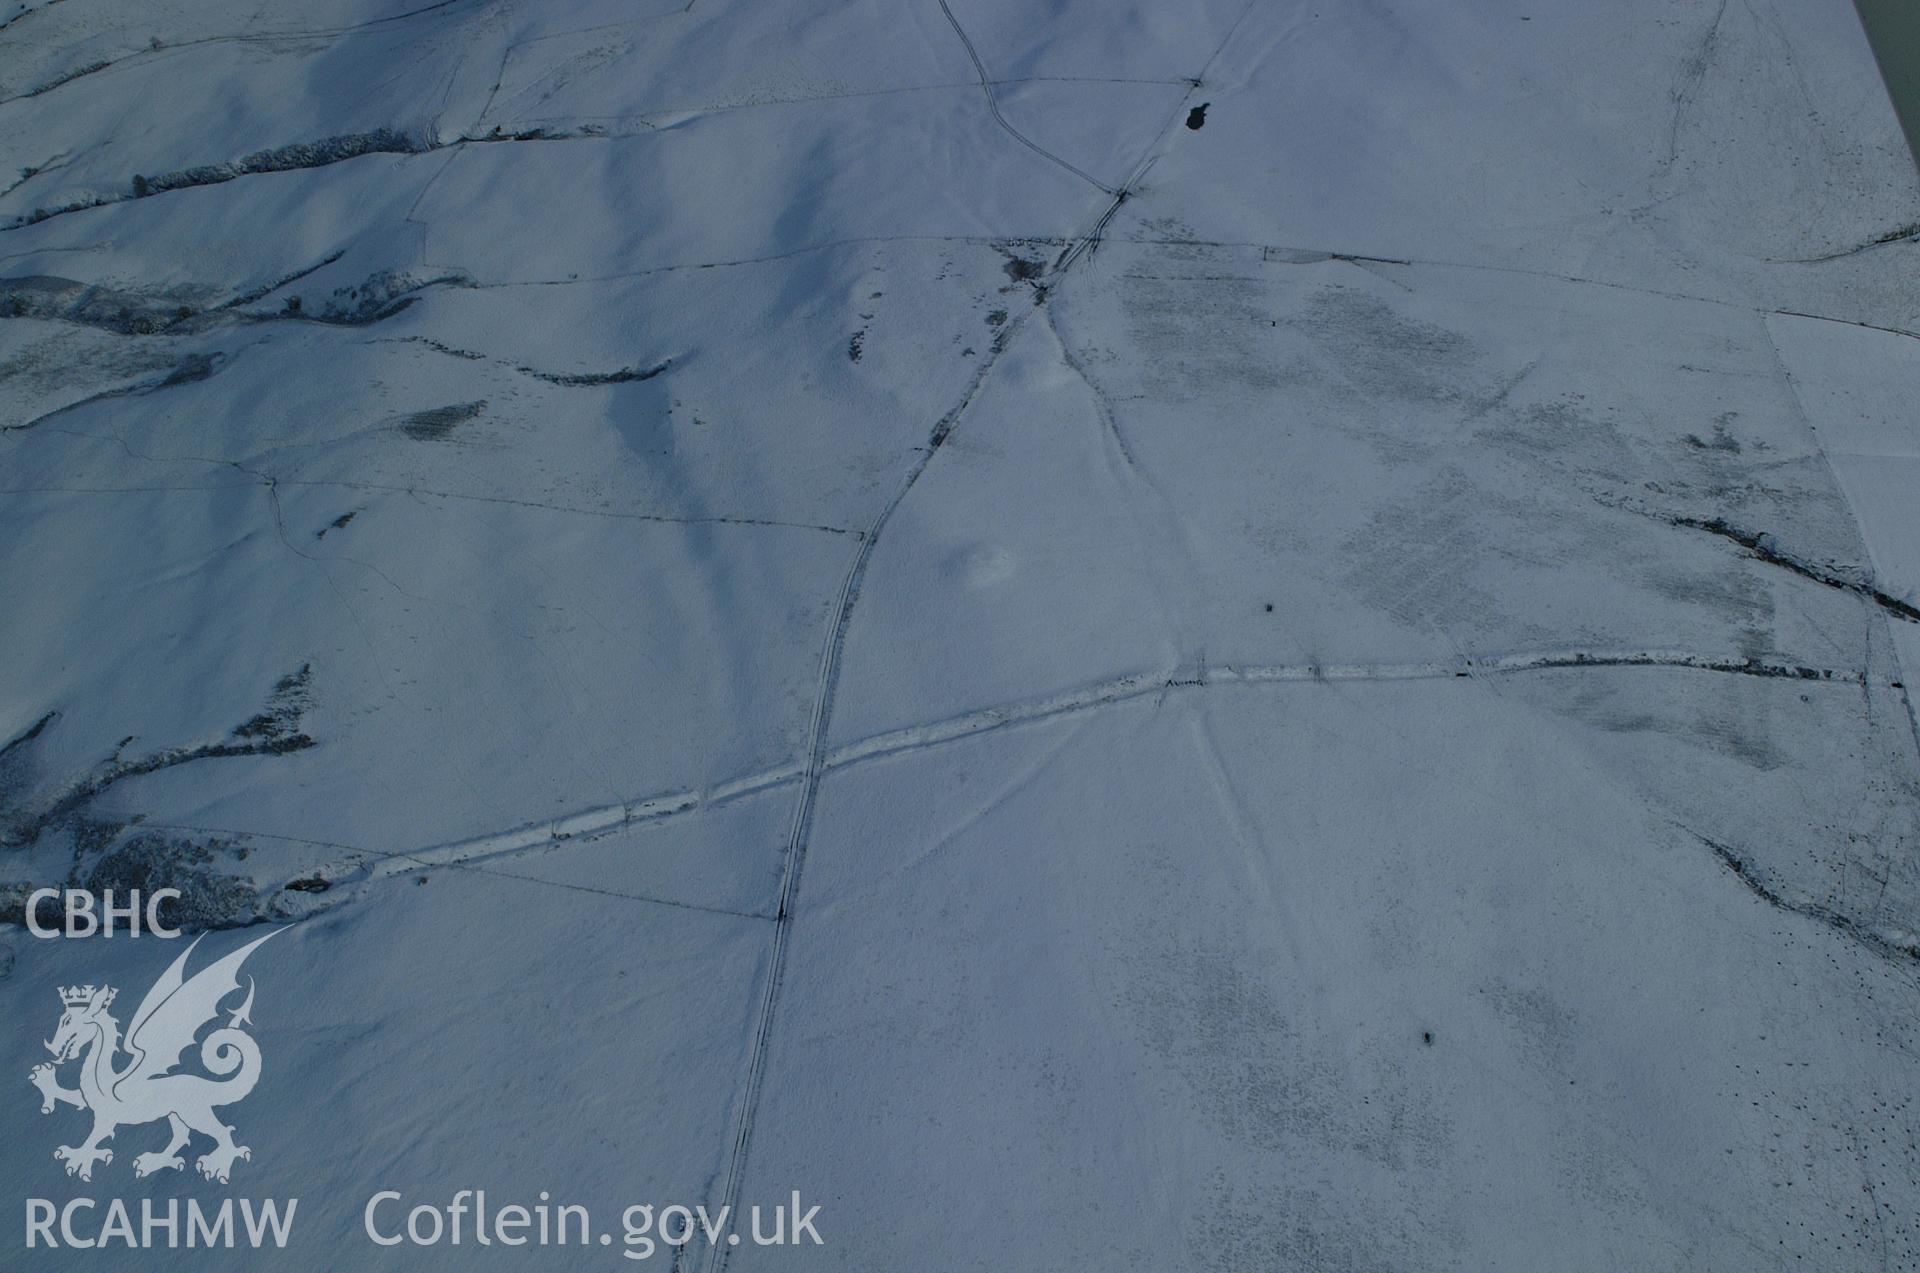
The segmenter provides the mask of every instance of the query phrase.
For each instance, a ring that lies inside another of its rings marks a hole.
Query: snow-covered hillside
[[[577,1201],[609,1230],[627,1205],[818,1204],[822,1245],[657,1250],[686,1270],[1711,1270],[1920,1268],[1920,736],[1908,686],[1920,673],[1920,180],[1846,0],[1635,1],[1135,0],[691,0],[11,0],[0,16],[0,911],[0,1248],[23,1267],[255,1268],[254,1252],[22,1250],[23,1199],[299,1198],[285,1268],[622,1269],[631,1247],[376,1246],[362,1229],[369,1196]],[[126,1126],[89,1182],[51,1157],[87,1126],[28,1087],[73,982],[119,986],[121,1023],[184,943],[35,939],[18,923],[32,888],[178,888],[206,959],[287,923],[249,962],[261,1085],[227,1114],[254,1152],[226,1186],[185,1171],[133,1176],[165,1128]]]

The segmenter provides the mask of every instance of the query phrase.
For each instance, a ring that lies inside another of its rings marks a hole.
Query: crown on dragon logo
[[[90,983],[83,986],[60,987],[60,995],[63,1002],[70,1007],[85,1006],[91,1002],[96,992],[96,987]],[[112,988],[106,988],[101,1004],[102,1008],[111,1003],[118,991]]]

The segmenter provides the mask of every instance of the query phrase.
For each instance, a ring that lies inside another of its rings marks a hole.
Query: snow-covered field
[[[1846,0],[1362,2],[531,0],[7,0],[0,39],[0,919],[0,1263],[27,1268],[621,1269],[624,1247],[375,1246],[361,1212],[379,1189],[442,1207],[460,1189],[584,1204],[607,1231],[627,1205],[819,1205],[820,1246],[689,1245],[684,1270],[1700,1270],[1920,1268],[1920,738],[1908,685],[1920,672],[1920,180]],[[203,961],[285,924],[247,963],[263,1077],[225,1116],[253,1151],[224,1186],[187,1169],[134,1177],[165,1128],[125,1126],[84,1182],[52,1157],[88,1126],[29,1087],[73,982],[119,986],[121,1024],[184,942],[33,939],[18,922],[32,888],[178,888]],[[299,1198],[287,1252],[24,1250],[27,1200]]]

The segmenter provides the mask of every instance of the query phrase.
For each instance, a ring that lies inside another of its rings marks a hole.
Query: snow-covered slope
[[[0,1106],[4,1198],[299,1197],[292,1267],[616,1269],[623,1249],[374,1246],[361,1209],[378,1189],[442,1205],[460,1188],[584,1203],[607,1230],[627,1204],[820,1204],[821,1247],[689,1246],[684,1269],[1704,1269],[1920,1267],[1920,738],[1907,686],[1920,672],[1919,179],[1846,0],[1421,5],[1284,3],[343,0],[263,8],[217,0],[16,0],[0,36],[0,918],[39,886],[178,888],[211,953],[256,920],[292,923],[248,962],[266,1077],[230,1115],[255,1151],[228,1185],[130,1168],[165,1132],[127,1127],[90,1183],[50,1157],[85,1126],[20,1081]],[[43,941],[0,927],[0,1075],[43,1062],[65,983],[113,983],[130,1006],[178,950],[163,941]],[[249,1251],[122,1255],[140,1268],[252,1268]],[[101,1254],[19,1249],[23,1267],[93,1267]]]

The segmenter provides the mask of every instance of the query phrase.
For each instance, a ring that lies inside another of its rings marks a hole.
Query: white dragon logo
[[[123,1049],[119,1025],[108,1011],[118,992],[110,986],[63,987],[60,992],[65,1009],[53,1039],[45,1044],[55,1061],[35,1066],[28,1078],[43,1095],[42,1114],[61,1104],[92,1110],[95,1125],[83,1145],[57,1147],[53,1157],[66,1163],[66,1173],[90,1181],[95,1163],[111,1163],[113,1152],[101,1145],[122,1125],[168,1120],[172,1138],[163,1150],[138,1154],[134,1161],[136,1177],[185,1166],[180,1153],[196,1131],[213,1139],[215,1147],[196,1161],[201,1175],[226,1184],[235,1159],[251,1159],[251,1150],[234,1142],[233,1130],[215,1115],[214,1108],[239,1102],[253,1090],[262,1071],[259,1045],[239,1027],[249,1024],[254,991],[250,977],[245,1002],[231,1012],[227,1025],[210,1032],[200,1046],[201,1064],[219,1080],[190,1073],[172,1073],[202,1028],[219,1015],[221,1001],[239,989],[237,970],[251,952],[282,930],[275,930],[228,955],[186,980],[182,974],[198,937],[151,987],[129,1023],[123,1050],[133,1059],[117,1070],[114,1061]],[[77,1090],[60,1087],[56,1067],[83,1055]]]

